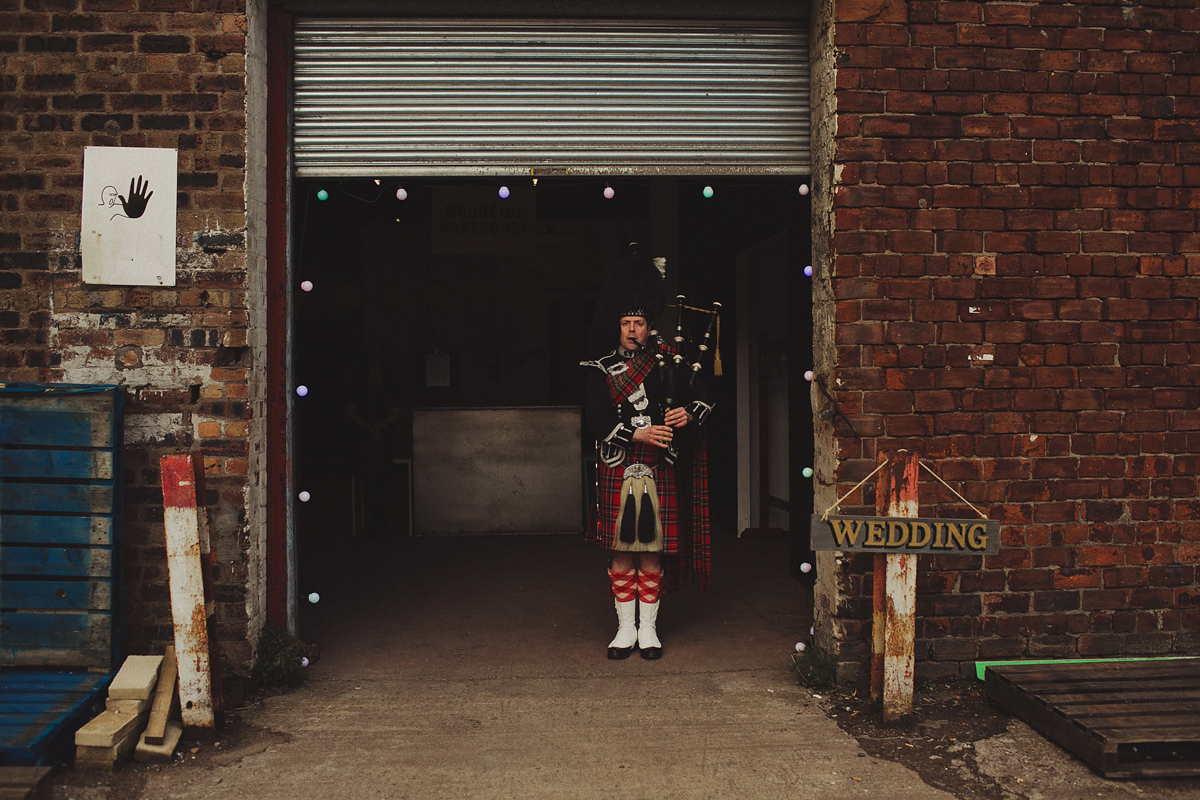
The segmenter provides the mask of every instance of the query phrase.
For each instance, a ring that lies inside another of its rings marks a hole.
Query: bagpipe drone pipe
[[[664,392],[664,414],[673,408],[686,406],[697,399],[699,373],[703,370],[715,351],[717,326],[721,304],[714,301],[710,310],[694,309],[686,305],[685,296],[677,295],[675,333],[669,344],[658,331],[653,331],[652,336],[655,341],[654,351],[663,382]],[[694,341],[689,339],[688,311],[704,315],[703,336]],[[685,436],[682,444],[687,445],[695,434],[686,426],[679,432]]]

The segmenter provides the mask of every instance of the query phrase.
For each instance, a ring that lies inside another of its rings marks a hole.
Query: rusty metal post
[[[177,659],[182,721],[187,727],[214,730],[216,723],[204,574],[200,511],[197,492],[197,466],[191,454],[168,454],[159,458],[164,505],[164,520],[169,586]]]
[[[883,696],[886,613],[886,554],[875,554],[873,558],[873,569],[872,584],[873,592],[871,674],[870,694],[872,702],[879,702]],[[893,484],[893,455],[885,452],[878,452],[876,461],[877,465],[883,465],[876,480],[876,514],[880,516],[888,515],[890,493],[887,487]]]
[[[887,555],[877,553],[873,558],[873,579],[872,647],[871,668],[871,702],[877,702],[882,698],[884,682],[884,663],[886,612],[886,573]],[[885,512],[876,512],[881,515]]]
[[[917,555],[900,553],[886,555],[886,608],[884,628],[885,640],[884,649],[883,720],[894,721],[912,714],[913,704]],[[918,454],[902,451],[893,456],[887,487],[888,503],[886,515],[896,517],[918,517]]]

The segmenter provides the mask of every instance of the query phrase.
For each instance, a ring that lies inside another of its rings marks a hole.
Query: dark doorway
[[[790,404],[804,413],[789,423],[791,537],[806,529],[812,493],[798,476],[812,449],[807,390],[800,376],[811,367],[812,335],[808,277],[810,211],[798,177],[701,178],[525,178],[363,179],[307,179],[295,181],[293,240],[293,373],[308,392],[294,401],[293,463],[296,489],[310,499],[295,506],[300,602],[311,591],[327,591],[327,581],[352,574],[365,560],[421,558],[412,534],[412,465],[414,412],[422,408],[578,406],[585,372],[579,367],[595,302],[609,265],[633,240],[666,250],[670,289],[699,306],[721,301],[720,376],[705,370],[719,402],[708,436],[714,536],[737,537],[738,400],[737,395],[737,260],[740,253],[767,239],[782,237],[779,293],[784,299],[786,341],[775,344],[788,364]]]

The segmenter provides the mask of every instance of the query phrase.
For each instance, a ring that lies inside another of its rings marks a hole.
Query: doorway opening
[[[689,305],[721,304],[718,376],[710,363],[704,371],[718,402],[708,430],[710,490],[714,540],[769,533],[787,541],[788,567],[797,579],[812,506],[811,482],[803,470],[812,463],[812,428],[805,371],[811,369],[810,210],[803,177],[712,176],[702,177],[385,178],[297,179],[293,197],[293,366],[298,396],[293,399],[296,544],[302,623],[310,592],[326,597],[368,592],[369,577],[398,582],[483,541],[467,534],[579,535],[587,513],[586,460],[592,454],[575,427],[575,470],[557,446],[543,442],[520,455],[524,462],[547,462],[564,481],[539,492],[546,499],[574,491],[552,519],[535,524],[520,515],[533,501],[511,503],[482,475],[460,475],[462,485],[438,496],[420,489],[427,465],[418,454],[436,452],[452,431],[421,426],[439,411],[579,409],[586,372],[580,367],[594,306],[611,263],[634,241],[667,260],[668,297],[684,294]],[[484,496],[488,515],[475,530],[437,530],[428,505]],[[571,418],[561,428],[571,438]]]

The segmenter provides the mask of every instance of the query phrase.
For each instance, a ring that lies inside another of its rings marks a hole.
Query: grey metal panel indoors
[[[417,408],[413,415],[414,535],[574,533],[583,529],[583,500],[580,472],[582,458],[580,409],[576,407]]]
[[[807,33],[796,20],[403,19],[299,17],[294,30],[294,161],[299,177],[488,174],[806,174],[809,170],[809,74]]]

